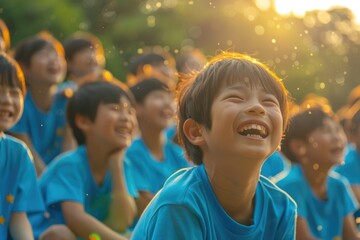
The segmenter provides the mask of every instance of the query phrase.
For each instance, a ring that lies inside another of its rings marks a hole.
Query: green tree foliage
[[[107,61],[107,68],[123,81],[125,79],[129,58],[147,46],[158,45],[162,46],[175,56],[182,47],[190,45],[199,48],[208,56],[215,55],[218,50],[233,50],[247,53],[265,62],[281,77],[296,100],[300,100],[310,91],[329,98],[334,107],[338,108],[345,103],[350,90],[359,83],[360,69],[357,65],[360,61],[360,26],[355,23],[352,13],[347,9],[338,8],[327,11],[318,11],[308,12],[304,18],[279,16],[272,7],[273,1],[237,0],[131,0],[35,0],[31,1],[15,0],[2,0],[0,6],[0,17],[6,21],[11,31],[13,45],[21,39],[44,29],[50,30],[60,41],[76,30],[90,31],[100,38],[104,45]]]

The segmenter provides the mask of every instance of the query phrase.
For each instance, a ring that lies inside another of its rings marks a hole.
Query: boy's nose
[[[253,114],[264,114],[265,112],[265,110],[261,103],[257,100],[253,100],[249,102],[249,105],[247,109],[247,112]]]
[[[3,102],[10,102],[11,98],[10,91],[6,90],[0,90],[0,101]]]

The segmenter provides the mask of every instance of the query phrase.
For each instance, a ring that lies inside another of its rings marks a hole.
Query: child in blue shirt
[[[39,176],[47,164],[63,151],[70,149],[75,146],[67,145],[70,141],[74,142],[71,133],[67,130],[65,112],[69,95],[64,92],[57,92],[57,84],[63,80],[66,67],[61,44],[48,33],[42,33],[26,39],[18,45],[15,51],[15,58],[19,63],[24,73],[28,90],[25,98],[24,111],[19,121],[9,132],[26,143],[33,155],[35,166]]]
[[[129,162],[128,166],[135,175],[134,177],[136,188],[139,193],[139,197],[136,200],[140,216],[144,209],[153,197],[161,188],[168,177],[179,169],[190,166],[185,157],[183,149],[178,145],[168,140],[164,133],[165,128],[168,127],[173,118],[175,113],[173,107],[173,98],[167,85],[159,80],[154,78],[141,81],[130,89],[136,100],[136,112],[141,136],[135,140],[128,149],[126,155]]]
[[[289,127],[282,144],[282,151],[288,159],[293,162],[291,169],[287,173],[283,173],[277,177],[276,184],[290,195],[296,202],[298,206],[298,218],[297,222],[296,235],[298,239],[323,239],[327,240],[340,238],[345,239],[360,239],[360,236],[356,229],[355,223],[352,215],[356,209],[357,203],[345,178],[334,172],[330,171],[333,166],[340,164],[343,160],[343,155],[346,142],[345,136],[339,124],[327,113],[320,108],[311,108],[302,111],[292,117]]]
[[[345,177],[349,182],[353,192],[358,202],[360,202],[360,100],[348,110],[349,114],[349,122],[350,124],[348,134],[349,140],[353,143],[353,147],[347,147],[348,150],[345,155],[345,160],[343,164],[335,168],[335,171]],[[359,208],[355,214],[356,222],[360,228],[360,210]]]
[[[67,64],[67,72],[66,81],[61,84],[59,88],[61,89],[69,87],[75,90],[82,84],[87,82],[96,81],[102,78],[102,74],[104,71],[105,61],[104,50],[102,45],[100,41],[96,36],[89,33],[83,32],[75,32],[63,42],[65,53],[65,57]]]
[[[0,239],[33,239],[33,235],[31,226],[27,217],[27,213],[41,211],[45,210],[36,179],[36,174],[32,159],[28,149],[24,143],[3,133],[17,122],[20,117],[23,110],[23,102],[26,89],[23,74],[18,64],[4,53],[0,53],[0,181],[1,185],[0,190]]]
[[[130,176],[123,172],[123,161],[126,147],[131,143],[134,126],[135,113],[132,105],[133,100],[116,82],[100,82],[86,83],[77,90],[69,101],[67,112],[67,118],[79,145],[77,149],[63,154],[51,163],[39,179],[40,186],[47,210],[45,214],[31,215],[30,219],[37,237],[41,234],[40,239],[56,239],[55,236],[65,237],[65,234],[88,239],[91,234],[95,233],[103,239],[123,239],[119,233],[124,232],[133,221],[136,214],[136,206],[134,200],[129,194],[136,195]]]
[[[266,158],[276,150],[280,143],[283,132],[287,122],[288,104],[287,92],[279,78],[264,65],[251,57],[237,53],[229,53],[225,52],[213,58],[205,68],[192,78],[184,82],[180,87],[178,98],[179,102],[178,116],[179,120],[179,135],[189,157],[198,166],[179,171],[170,177],[145,210],[133,232],[132,239],[294,239],[295,233],[296,205],[290,197],[267,179],[260,175],[260,169]]]
[[[261,175],[262,175],[270,179],[271,179],[280,173],[289,169],[291,165],[289,161],[285,158],[281,152],[282,151],[276,151],[271,155],[267,158],[262,167],[261,171]]]

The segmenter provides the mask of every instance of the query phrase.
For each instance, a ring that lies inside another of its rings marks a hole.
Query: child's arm
[[[311,233],[306,220],[300,217],[297,218],[296,231],[296,239],[301,240],[315,240],[317,239],[313,237]]]
[[[65,128],[64,133],[64,137],[62,149],[63,152],[71,150],[76,148],[77,146],[77,144],[72,132],[71,127],[70,129],[69,125],[66,125]]]
[[[154,196],[152,193],[145,191],[139,191],[139,195],[137,199],[136,197],[136,204],[138,211],[138,217],[140,217],[142,213],[150,202]]]
[[[75,235],[84,239],[89,239],[90,234],[96,233],[100,236],[102,240],[126,240],[121,235],[112,230],[104,224],[85,212],[82,204],[75,202],[65,201],[61,203],[62,210],[66,224],[69,228]]]
[[[346,216],[343,221],[343,239],[349,239],[356,240],[360,240],[360,234],[358,230],[357,229],[354,219],[353,214],[349,214],[351,215]]]
[[[11,216],[9,226],[10,234],[14,240],[33,240],[33,234],[31,226],[29,221],[25,212],[16,212],[11,214]]]
[[[108,218],[105,220],[105,224],[111,228],[119,232],[123,232],[130,226],[136,217],[137,211],[136,205],[134,200],[129,194],[126,186],[124,174],[123,165],[124,151],[120,151],[115,153],[110,157],[109,162],[109,168],[111,172],[112,178],[112,188],[111,201]]]
[[[13,133],[9,133],[13,136],[21,140],[26,144],[30,151],[33,156],[35,168],[36,170],[37,176],[40,176],[44,169],[45,169],[45,165],[42,159],[33,146],[33,145],[30,139],[27,134]]]

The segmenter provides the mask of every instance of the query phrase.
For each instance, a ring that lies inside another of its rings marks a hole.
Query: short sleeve
[[[292,240],[295,239],[295,230],[297,215],[297,205],[292,200],[288,200],[288,206],[281,220],[277,230],[276,239],[288,240]]]
[[[166,205],[159,208],[150,219],[148,223],[144,223],[145,219],[140,219],[140,222],[138,224],[145,228],[143,232],[142,231],[138,231],[136,226],[132,239],[136,240],[145,239],[149,240],[168,239],[176,240],[177,239],[181,240],[184,239],[205,239],[206,237],[202,231],[201,224],[198,218],[192,211],[185,207],[181,206],[170,205]]]
[[[84,182],[85,180],[81,178],[82,174],[81,172],[77,172],[77,168],[72,165],[68,164],[64,165],[59,164],[56,168],[52,168],[51,172],[47,172],[47,175],[52,175],[51,178],[43,178],[40,180],[44,187],[45,201],[46,205],[50,205],[58,202],[67,201],[74,201],[79,203],[84,204],[85,198],[85,192]]]
[[[348,181],[346,179],[342,178],[341,184],[341,188],[343,189],[339,190],[343,193],[339,196],[343,196],[341,206],[343,206],[343,211],[344,217],[355,212],[358,206],[358,203],[350,187],[350,185]]]
[[[20,150],[22,151],[21,156],[19,163],[22,166],[18,166],[19,172],[18,188],[14,202],[13,212],[29,212],[27,213],[34,212],[42,211],[45,209],[42,197],[41,196],[38,184],[34,165],[33,164],[31,156],[28,150],[25,147]]]

